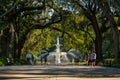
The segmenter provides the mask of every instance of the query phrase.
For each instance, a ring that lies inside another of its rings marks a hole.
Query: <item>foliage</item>
[[[4,66],[8,63],[7,62],[6,58],[2,57],[0,57],[0,66]]]
[[[14,59],[14,65],[25,65],[26,64],[26,60],[24,59]]]
[[[27,50],[28,50],[33,54],[37,55],[39,51],[43,49],[44,48],[48,49],[53,45],[51,44],[53,39],[52,37],[54,36],[50,33],[50,30],[48,29],[44,29],[46,30],[34,30],[29,33],[26,41],[24,47],[23,52],[25,52],[27,48]]]
[[[120,68],[120,64],[119,63],[117,64],[112,64],[112,67]]]
[[[73,14],[75,15],[71,15],[69,18],[68,17],[66,21],[65,19],[65,23],[62,23],[65,25],[67,33],[68,31],[69,33],[71,36],[72,37],[68,36],[66,37],[71,38],[69,40],[65,38],[65,44],[69,44],[69,45],[65,47],[72,47],[76,49],[78,49],[83,53],[85,53],[90,50],[89,47],[90,45],[91,47],[90,41],[91,43],[92,39],[89,35],[89,34],[93,36],[94,38],[94,34],[91,28],[87,26],[89,23],[89,21],[87,21],[86,17],[81,14],[80,15],[78,14]],[[67,21],[67,26],[66,24]],[[68,25],[68,29],[67,27]]]
[[[102,49],[103,57],[106,58],[106,57],[109,58],[107,57],[111,58],[115,57],[114,54],[115,56],[114,51],[115,50],[113,46],[115,45],[111,44],[112,42],[113,44],[113,39],[111,38],[113,34],[109,32],[111,32],[111,29],[108,30],[108,31],[103,34],[103,39],[104,37],[103,41],[102,45],[103,43]]]
[[[113,58],[106,58],[108,59],[104,59],[104,66],[113,66],[111,65],[115,63],[115,59]]]
[[[120,64],[118,62],[117,64],[115,58],[107,58],[105,59],[104,60],[104,64],[101,66],[106,66],[113,67],[120,68]],[[120,60],[120,59],[119,58],[119,60]]]

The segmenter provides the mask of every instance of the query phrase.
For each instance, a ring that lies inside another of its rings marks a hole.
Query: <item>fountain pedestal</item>
[[[61,62],[60,55],[61,57],[60,53],[57,53],[55,56],[55,64],[60,64]]]
[[[59,37],[57,37],[57,41],[56,48],[55,60],[55,64],[60,64],[61,62],[61,58],[60,60],[61,54],[60,50]]]

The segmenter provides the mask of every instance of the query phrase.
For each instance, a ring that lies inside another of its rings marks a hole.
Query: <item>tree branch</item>
[[[58,23],[58,22],[62,21],[62,15],[60,15],[60,19],[59,20],[51,21],[53,20],[49,21],[49,23],[44,24],[46,25],[41,25],[40,23],[36,23],[35,25],[35,29],[43,29],[48,27],[52,24]]]
[[[89,32],[82,29],[80,30],[83,31],[89,35],[93,42],[94,42],[94,39]]]
[[[16,4],[16,2],[10,9],[0,16],[0,18],[1,18],[8,14],[15,8]]]

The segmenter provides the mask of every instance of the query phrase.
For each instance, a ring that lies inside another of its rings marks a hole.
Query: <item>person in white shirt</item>
[[[91,55],[91,65],[94,66],[96,65],[96,57],[97,57],[95,52],[94,51]]]

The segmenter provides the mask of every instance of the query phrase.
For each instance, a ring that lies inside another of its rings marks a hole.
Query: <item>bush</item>
[[[115,58],[106,58],[108,59],[104,59],[104,66],[115,67],[120,68],[120,63],[117,63]],[[118,62],[120,62],[120,59],[118,59]]]
[[[103,62],[98,62],[97,65],[99,66],[103,66],[104,65]]]
[[[26,60],[24,59],[14,59],[14,64],[17,65],[21,65],[26,64]]]
[[[108,59],[104,59],[104,66],[113,66],[111,65],[115,63],[115,59],[113,58],[106,58]]]
[[[4,66],[4,64],[1,60],[0,62],[0,66]]]
[[[11,65],[21,65],[26,64],[26,60],[24,59],[18,59],[16,58],[15,60],[14,58],[12,62],[10,58],[10,62],[7,61],[7,58],[3,57],[0,57],[0,66]]]
[[[120,68],[120,64],[112,64],[112,67],[115,67]]]
[[[0,66],[5,66],[7,63],[6,58],[2,57],[0,57]]]

